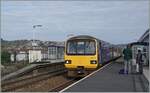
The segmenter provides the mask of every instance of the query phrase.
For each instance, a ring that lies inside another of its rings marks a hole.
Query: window
[[[69,54],[76,54],[76,42],[68,42],[67,50]]]
[[[78,41],[77,43],[76,41],[77,45],[76,48],[77,46],[77,54],[84,54],[85,49],[84,51],[85,46],[85,42]]]
[[[95,52],[95,48],[96,50],[95,46],[95,42],[92,42],[88,41],[90,42],[85,42],[85,54],[90,54],[90,53],[94,54]]]
[[[95,41],[93,40],[75,40],[77,41],[73,40],[75,41],[71,40],[73,41],[68,41],[67,48],[67,54],[72,54],[87,55],[91,55],[95,54],[96,50],[96,48]]]

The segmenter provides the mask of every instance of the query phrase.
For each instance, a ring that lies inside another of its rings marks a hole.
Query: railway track
[[[66,87],[79,80],[79,78],[74,78],[72,79],[67,81],[49,90],[49,92],[58,92],[65,88]]]
[[[70,85],[75,82],[81,79],[82,78],[74,78],[72,79],[67,81],[49,90],[49,92],[58,92]],[[107,62],[106,63],[106,64],[103,64],[103,66],[109,63],[110,62],[115,60],[121,57],[117,57]],[[89,74],[92,73],[91,71]]]
[[[54,71],[45,72],[36,74],[35,76],[33,75],[26,76],[15,79],[14,79],[7,81],[1,83],[2,91],[5,92],[58,92],[75,82],[79,80],[80,79],[82,78],[74,78],[68,79],[66,78],[67,74],[66,75],[67,70],[64,68],[58,68],[60,69],[56,68],[58,69]]]
[[[4,83],[2,83],[1,88],[2,86],[2,90],[3,92],[14,91],[20,88],[22,88],[31,84],[44,80],[48,78],[49,78],[59,75],[64,74],[66,71],[66,69],[62,69],[57,71],[51,72],[52,71],[48,72],[42,73],[36,75],[36,76],[22,77],[15,80],[7,81]]]

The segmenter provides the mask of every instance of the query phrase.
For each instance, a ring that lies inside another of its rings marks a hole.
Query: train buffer
[[[114,62],[110,63],[101,68],[88,76],[82,79],[66,88],[59,92],[145,92],[149,91],[149,82],[146,78],[145,75],[130,74],[126,75],[122,74],[119,74],[119,70],[123,68],[123,62]]]

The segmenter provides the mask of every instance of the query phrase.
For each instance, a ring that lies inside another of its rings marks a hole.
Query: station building
[[[148,29],[140,38],[138,41],[139,42],[145,42],[149,43],[149,33],[150,29]]]
[[[136,63],[136,57],[138,50],[141,50],[142,54],[144,55],[142,59],[143,59],[144,63],[143,61],[143,65],[148,66],[149,64],[149,29],[139,38],[140,39],[136,42],[131,43],[132,52],[133,54],[132,53],[133,59],[133,63]]]
[[[48,59],[50,60],[63,59],[64,57],[64,46],[60,45],[52,45],[48,46]]]
[[[146,48],[147,49],[143,50],[144,54],[146,55],[147,65],[149,65],[149,41],[150,43],[149,39],[150,29],[147,29],[145,33],[142,35],[138,41],[139,42],[146,42],[147,43]]]

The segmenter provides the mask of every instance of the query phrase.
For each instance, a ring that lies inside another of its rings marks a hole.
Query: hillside
[[[4,50],[12,49],[19,48],[27,48],[25,49],[32,47],[32,40],[17,40],[9,41],[1,39],[1,49]],[[35,41],[38,45],[38,46],[42,47],[46,47],[52,45],[64,45],[64,44],[63,40],[62,42],[58,41],[60,42],[54,41],[45,41],[35,40]]]

